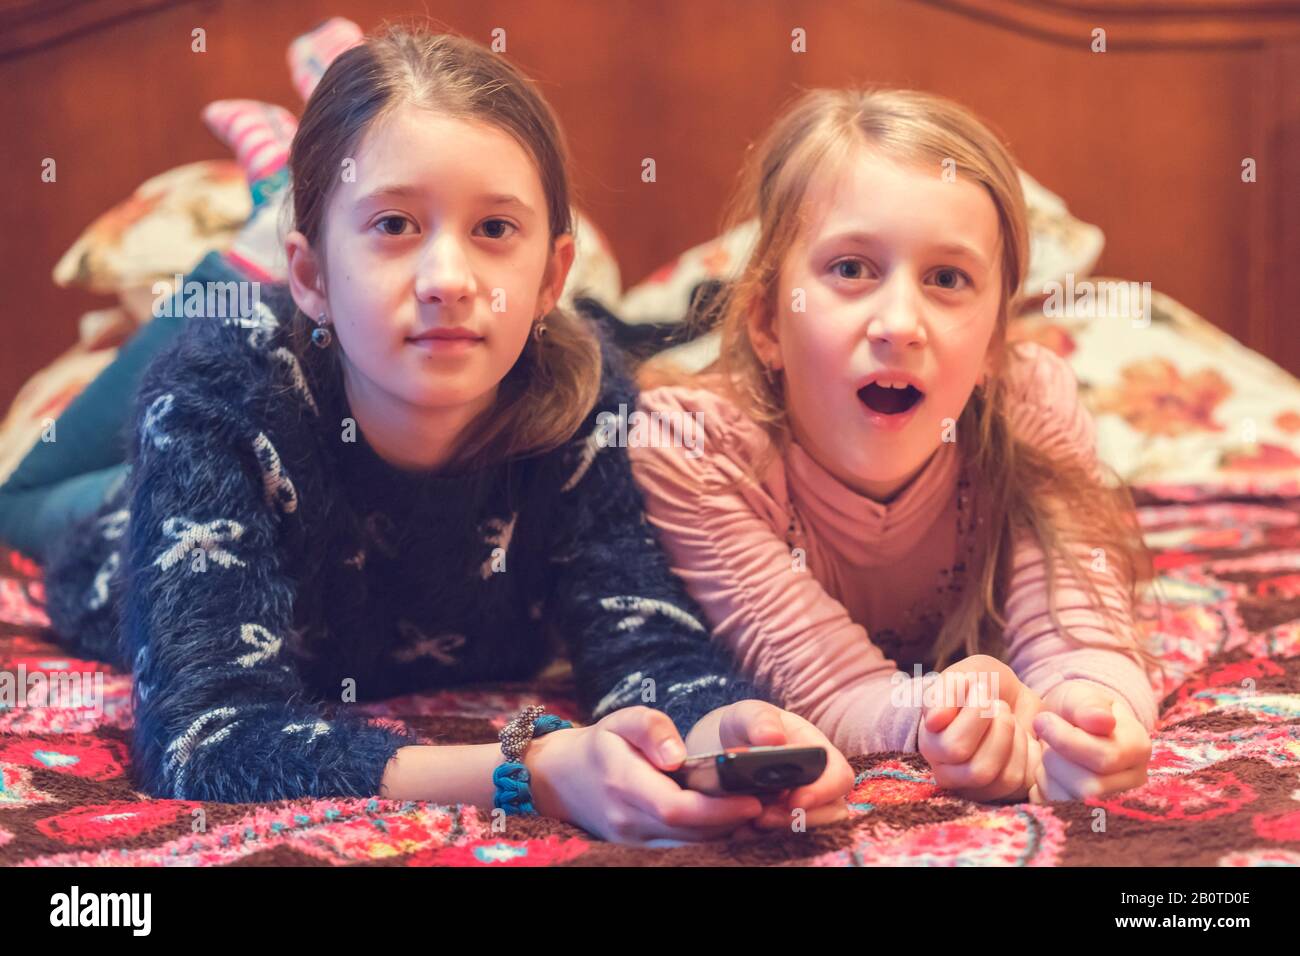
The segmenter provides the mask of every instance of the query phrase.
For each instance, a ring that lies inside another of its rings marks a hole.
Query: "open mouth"
[[[884,415],[900,415],[911,411],[924,397],[922,392],[910,384],[902,388],[895,388],[872,383],[859,390],[858,395],[861,401],[872,411]]]

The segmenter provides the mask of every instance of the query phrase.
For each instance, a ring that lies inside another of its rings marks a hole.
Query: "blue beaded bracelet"
[[[493,778],[496,789],[493,806],[509,815],[537,813],[532,801],[529,772],[521,759],[523,751],[532,739],[555,730],[573,727],[572,723],[554,715],[545,715],[542,706],[530,705],[524,709],[500,731],[501,749],[508,760],[494,769]]]

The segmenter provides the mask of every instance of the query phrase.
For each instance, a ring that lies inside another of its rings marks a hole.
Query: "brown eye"
[[[385,235],[394,236],[398,236],[403,234],[403,227],[408,221],[405,217],[393,215],[384,217],[376,223]],[[391,231],[383,226],[384,223],[398,223],[398,231]]]
[[[937,271],[935,275],[939,280],[939,285],[946,290],[951,291],[955,291],[966,287],[959,283],[971,284],[969,278],[959,270],[951,268],[946,268]]]
[[[482,225],[488,238],[497,239],[506,238],[511,234],[505,230],[515,229],[514,224],[502,219],[488,219]]]

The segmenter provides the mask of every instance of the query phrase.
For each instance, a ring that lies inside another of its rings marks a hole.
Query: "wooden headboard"
[[[1022,166],[1107,235],[1099,273],[1152,283],[1252,347],[1300,374],[1300,340],[1291,323],[1300,294],[1300,271],[1289,261],[1300,246],[1300,4],[1294,0],[659,0],[427,0],[410,5],[342,0],[12,0],[0,3],[0,157],[8,174],[0,280],[0,401],[7,402],[26,378],[74,342],[76,317],[108,299],[53,287],[50,269],[86,224],[148,177],[182,163],[226,155],[200,123],[199,110],[212,99],[260,98],[301,111],[284,62],[288,41],[330,16],[347,16],[369,30],[387,19],[428,13],[443,25],[486,43],[497,26],[506,29],[508,55],[536,80],[558,111],[570,139],[577,199],[608,234],[629,285],[683,249],[714,234],[744,150],[798,88],[868,83],[918,87],[956,98],[1000,129]],[[59,183],[40,183],[41,159],[59,158]],[[207,53],[190,53],[190,33],[198,25],[207,31]],[[657,183],[642,183],[639,174],[643,157],[656,158]],[[1243,183],[1240,169],[1248,157],[1256,162],[1257,182]],[[791,51],[793,29],[806,31],[807,52]],[[1097,29],[1105,30],[1106,52],[1092,51]]]

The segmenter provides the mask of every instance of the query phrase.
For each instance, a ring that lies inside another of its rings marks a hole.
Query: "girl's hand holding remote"
[[[791,828],[796,819],[794,811],[803,810],[798,820],[805,828],[846,820],[849,814],[845,798],[852,788],[856,776],[844,756],[816,726],[801,716],[760,700],[743,700],[718,709],[703,717],[687,736],[691,754],[717,751],[736,747],[779,746],[822,747],[827,753],[826,768],[818,779],[803,787],[779,792],[763,799],[763,812],[752,821],[751,828],[759,831]]]
[[[662,772],[679,767],[688,753],[672,720],[665,713],[638,705],[615,711],[591,726],[558,730],[532,740],[522,758],[530,773],[533,802],[539,814],[569,821],[604,839],[619,843],[642,844],[652,840],[698,841],[723,837],[757,817],[764,809],[756,796],[715,797],[684,789]]]

